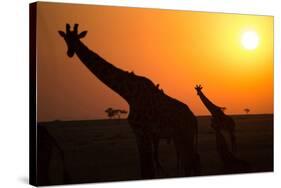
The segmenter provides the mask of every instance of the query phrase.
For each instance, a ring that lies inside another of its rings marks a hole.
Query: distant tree
[[[250,109],[249,108],[245,108],[244,110],[247,115],[250,111]]]
[[[108,117],[111,119],[115,117],[116,116],[117,116],[119,120],[121,118],[121,114],[125,114],[129,113],[125,110],[117,109],[110,108],[108,108],[104,111],[106,112]]]
[[[108,108],[104,111],[106,112],[108,117],[111,119],[115,116],[115,114],[113,108]]]

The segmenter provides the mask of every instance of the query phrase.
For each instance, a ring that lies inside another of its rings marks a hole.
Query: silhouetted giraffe
[[[166,95],[162,92],[148,79],[122,70],[109,63],[97,54],[86,47],[86,45],[79,40],[85,36],[87,32],[85,31],[78,33],[78,24],[74,24],[74,30],[70,32],[70,25],[66,23],[66,33],[60,30],[59,33],[64,39],[68,47],[67,54],[71,58],[75,53],[81,61],[96,77],[128,102],[130,110],[128,117],[128,121],[136,137],[136,142],[138,147],[142,178],[154,178],[155,176],[153,154],[153,138],[159,138],[168,135],[172,138],[177,151],[178,151],[185,170],[185,175],[196,175],[200,171],[194,160],[198,156],[196,142],[197,119],[187,105],[184,104]]]
[[[235,129],[235,123],[233,119],[229,116],[224,113],[221,107],[219,107],[214,104],[206,97],[202,91],[202,86],[200,85],[196,85],[195,89],[201,100],[212,116],[212,126],[218,126],[218,129],[224,131],[226,131],[230,136],[230,138],[232,146],[232,151],[235,152],[237,148],[236,144]]]

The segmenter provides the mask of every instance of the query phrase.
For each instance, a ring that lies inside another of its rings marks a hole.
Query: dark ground
[[[96,182],[140,179],[140,171],[137,150],[134,136],[126,120],[93,120],[89,121],[56,121],[43,123],[39,123],[39,130],[45,130],[38,137],[38,148],[39,152],[38,157],[38,161],[39,179],[42,185],[47,184],[77,183],[88,182]],[[239,116],[233,116],[236,123],[236,129],[238,148],[237,157],[250,163],[252,167],[251,172],[264,172],[273,171],[273,115],[243,115]],[[210,175],[223,174],[222,169],[222,164],[217,154],[214,131],[210,127],[210,117],[206,116],[198,117],[199,125],[198,145],[201,161],[202,175]],[[168,176],[158,173],[157,177],[177,177],[176,160],[176,155],[173,147],[173,143],[167,143],[165,139],[160,142],[160,159],[161,163],[168,174]]]

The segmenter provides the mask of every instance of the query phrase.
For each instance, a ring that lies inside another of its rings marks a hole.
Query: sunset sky
[[[243,108],[250,108],[252,113],[256,114],[263,113],[273,113],[273,17],[267,16],[260,16],[169,10],[118,7],[46,3],[39,3],[37,13],[37,53],[38,67],[37,71],[38,85],[37,97],[38,111],[38,121],[96,119],[106,118],[105,109],[109,107],[124,109],[128,110],[128,105],[124,100],[96,78],[80,61],[77,57],[69,58],[66,54],[66,45],[64,41],[58,34],[57,30],[65,30],[65,23],[79,23],[79,31],[88,30],[88,35],[81,40],[92,50],[119,68],[147,77],[162,88],[166,94],[187,104],[196,115],[204,115],[209,114],[197,95],[194,86],[200,83],[203,87],[203,91],[216,105],[227,107],[226,114],[244,114]]]

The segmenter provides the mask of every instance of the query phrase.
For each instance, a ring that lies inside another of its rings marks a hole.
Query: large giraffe
[[[78,34],[78,24],[75,24],[73,31],[70,31],[70,25],[66,23],[66,32],[59,31],[60,36],[64,38],[68,48],[67,53],[68,57],[73,57],[75,53],[83,64],[101,81],[127,101],[130,109],[128,117],[128,121],[136,137],[136,142],[138,147],[141,171],[141,177],[145,179],[155,178],[153,154],[154,150],[153,145],[153,138],[160,138],[168,135],[172,138],[177,151],[178,151],[185,171],[185,175],[196,175],[199,170],[198,168],[199,164],[193,162],[198,155],[196,146],[197,120],[196,118],[188,106],[166,95],[153,84],[151,80],[122,70],[114,66],[94,52],[89,49],[80,39],[86,36],[87,31],[84,31]]]
[[[224,113],[221,107],[217,106],[213,103],[206,97],[202,91],[202,86],[200,85],[196,85],[195,90],[196,90],[198,95],[205,106],[211,114],[212,116],[211,126],[214,128],[216,127],[220,130],[228,132],[228,134],[229,134],[232,146],[232,151],[235,152],[237,148],[236,144],[235,129],[235,123],[233,119],[229,116]]]

